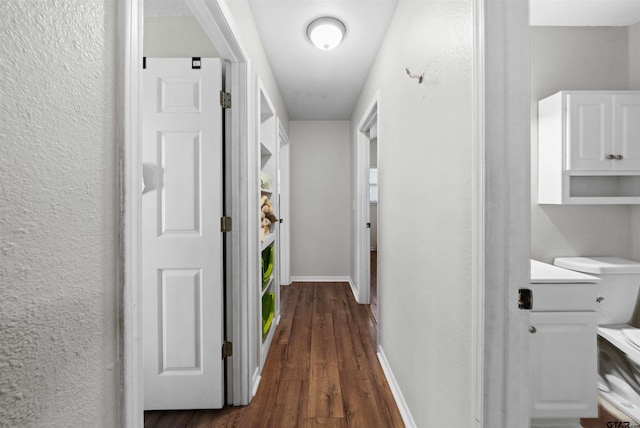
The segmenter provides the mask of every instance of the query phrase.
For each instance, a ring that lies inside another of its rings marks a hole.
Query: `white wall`
[[[116,158],[118,145],[115,120],[115,2],[72,0],[61,2],[26,0],[0,2],[0,106],[0,425],[6,427],[115,427],[118,421],[116,328],[118,183]]]
[[[471,254],[472,60],[472,1],[401,0],[352,117],[352,146],[356,141],[356,127],[375,93],[379,89],[378,123],[380,208],[378,258],[378,280],[380,343],[416,423],[420,427],[468,426],[471,420],[471,330]],[[425,81],[421,84],[406,75],[405,66],[415,73],[425,72]]]
[[[629,89],[640,89],[640,22],[628,28],[629,75]],[[632,231],[631,235],[632,249],[632,257],[636,260],[640,260],[640,206],[632,208]],[[640,318],[640,314],[637,316]]]
[[[532,258],[551,263],[554,257],[578,255],[613,255],[631,258],[631,208],[627,206],[557,206],[537,204],[537,101],[560,90],[581,89],[628,89],[629,55],[627,27],[531,27],[531,102],[532,216]]]
[[[350,277],[350,212],[351,198],[349,185],[351,170],[350,143],[350,121],[290,121],[291,153],[291,274],[294,280],[304,277]]]
[[[144,17],[144,32],[143,55],[147,57],[165,58],[180,57],[199,57],[218,58],[219,54],[194,16],[173,16],[171,17]]]

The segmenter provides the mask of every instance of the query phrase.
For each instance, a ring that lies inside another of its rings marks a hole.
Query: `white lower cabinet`
[[[532,312],[530,320],[531,354],[531,409],[532,427],[579,427],[579,418],[597,417],[597,346],[596,313],[592,311],[578,312]]]

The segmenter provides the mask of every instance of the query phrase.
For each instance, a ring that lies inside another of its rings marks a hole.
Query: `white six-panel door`
[[[201,59],[201,69],[192,69],[192,59],[148,59],[143,74],[143,140],[142,154],[144,181],[142,200],[142,230],[144,409],[159,409],[221,408],[224,403],[223,364],[221,353],[223,337],[223,288],[221,216],[222,212],[222,113],[219,101],[221,86],[221,61],[216,59]]]

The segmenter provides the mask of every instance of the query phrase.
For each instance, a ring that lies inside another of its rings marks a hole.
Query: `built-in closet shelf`
[[[277,122],[276,111],[262,83],[258,77],[257,82],[257,109],[256,113],[257,123],[255,147],[259,161],[258,174],[260,178],[256,183],[261,198],[257,201],[259,236],[262,236],[262,230],[263,217],[262,208],[265,203],[265,198],[270,201],[273,217],[278,218],[278,165]],[[257,244],[261,252],[257,254],[262,260],[262,271],[258,266],[259,277],[255,295],[258,300],[259,335],[260,363],[260,370],[262,370],[275,328],[279,314],[280,297],[278,265],[275,261],[279,258],[278,251],[279,246],[275,244],[278,238],[277,219],[269,227],[269,233],[264,237],[264,241]],[[265,179],[271,182],[269,188],[262,188]],[[268,253],[271,261],[267,268],[265,258]]]
[[[267,334],[262,336],[261,352],[261,366],[263,366],[267,356],[268,351],[274,336],[277,324],[279,323],[279,315],[274,315],[271,325]]]
[[[272,275],[269,279],[267,283],[264,285],[262,290],[261,297],[265,295],[271,288],[271,287],[274,282],[274,276]]]
[[[274,117],[274,115],[273,113],[268,111],[269,112],[261,112],[260,119],[261,117],[261,122],[264,122],[268,120],[269,119]]]
[[[271,245],[275,242],[275,232],[274,234],[273,232],[268,235],[265,238],[264,242],[262,242],[261,247],[261,251],[265,249]]]
[[[273,154],[271,150],[263,143],[265,142],[261,142],[260,148],[261,150],[261,156],[264,157],[271,157]]]

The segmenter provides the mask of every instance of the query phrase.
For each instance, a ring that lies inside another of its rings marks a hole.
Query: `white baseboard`
[[[395,378],[382,348],[379,345],[377,355],[380,363],[396,403],[404,423],[407,428],[418,428],[412,416],[405,400]]]
[[[349,284],[353,295],[357,303],[358,301],[358,291],[356,288],[354,281],[350,278],[349,280]]]
[[[256,369],[252,378],[252,391],[251,398],[255,397],[261,378],[260,371],[259,373],[259,368],[256,368]]]
[[[347,276],[292,276],[291,279],[292,282],[350,282],[351,278]]]

